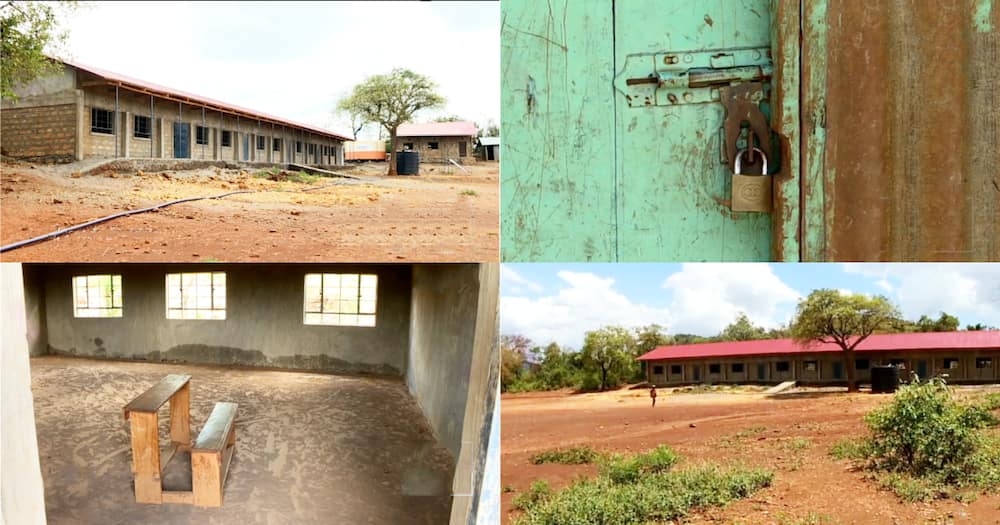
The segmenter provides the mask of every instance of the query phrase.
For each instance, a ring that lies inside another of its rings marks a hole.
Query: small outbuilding
[[[500,137],[480,137],[478,141],[479,147],[479,156],[480,160],[489,161],[499,161],[500,155],[499,149],[500,145]]]
[[[796,381],[803,384],[847,384],[842,351],[836,344],[818,343],[804,347],[791,339],[764,340],[661,346],[639,357],[646,365],[647,381],[657,386],[704,383],[779,383],[785,381]],[[950,383],[1000,383],[1000,331],[958,331],[931,333],[876,334],[866,338],[855,350],[856,379],[860,382],[870,382],[872,366],[893,365],[902,369],[901,377],[907,380],[912,372],[922,379],[946,374]]]
[[[397,131],[397,149],[419,152],[420,162],[432,162],[447,163],[450,159],[460,163],[475,162],[474,149],[478,132],[475,122],[469,121],[456,121],[454,122],[438,122],[415,124],[402,124]]]

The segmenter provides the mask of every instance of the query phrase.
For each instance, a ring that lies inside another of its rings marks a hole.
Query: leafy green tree
[[[448,115],[446,116],[440,116],[434,119],[434,122],[457,122],[466,120],[457,115]]]
[[[764,339],[768,337],[767,331],[762,327],[753,325],[746,314],[741,311],[738,315],[736,320],[723,329],[719,336],[719,340],[724,341],[744,341]]]
[[[407,69],[397,68],[388,73],[370,76],[361,83],[355,86],[352,93],[338,102],[337,109],[350,115],[357,115],[365,122],[377,123],[389,133],[390,154],[388,175],[396,175],[396,144],[398,127],[412,120],[419,110],[441,107],[446,100],[436,92],[436,85],[430,78]]]
[[[917,331],[924,332],[939,332],[954,331],[958,330],[960,323],[958,318],[950,315],[942,311],[936,321],[925,315],[920,318],[917,322]]]
[[[977,323],[974,325],[967,325],[965,329],[968,331],[979,331],[987,330],[991,329],[987,326],[981,323]]]
[[[898,308],[884,296],[868,296],[861,294],[841,294],[838,290],[826,289],[815,290],[807,297],[799,302],[794,322],[791,328],[792,336],[801,344],[806,346],[817,342],[837,344],[843,351],[844,363],[847,374],[848,389],[852,392],[857,390],[855,362],[855,348],[873,333],[893,326],[899,321],[900,315]]]
[[[632,333],[623,327],[611,326],[594,331],[587,332],[581,354],[584,371],[598,375],[600,390],[605,390],[611,386],[617,386],[625,379],[631,376],[635,363],[632,356],[635,343]]]
[[[715,340],[715,338],[706,337],[694,334],[674,334],[672,338],[672,344],[677,345],[696,344],[700,343],[711,342]]]
[[[516,381],[521,378],[526,357],[532,346],[531,340],[524,336],[519,334],[505,335],[501,335],[501,390],[506,391]]]
[[[14,87],[20,84],[29,82],[40,76],[52,73],[58,69],[58,64],[48,58],[45,54],[46,47],[60,47],[65,41],[68,33],[59,30],[56,14],[56,6],[60,5],[70,8],[75,7],[76,2],[62,2],[8,1],[0,5],[0,60],[0,98],[16,100],[17,96],[14,92]]]
[[[500,128],[493,119],[489,119],[486,124],[478,129],[478,137],[500,137]]]
[[[665,331],[663,326],[654,323],[646,326],[635,329],[635,345],[633,346],[632,357],[636,359],[658,347],[671,344],[672,339]],[[633,374],[629,381],[645,381],[645,363],[640,361],[640,366],[635,366]]]

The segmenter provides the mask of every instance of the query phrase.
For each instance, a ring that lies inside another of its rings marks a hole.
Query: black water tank
[[[397,173],[400,175],[417,175],[419,172],[419,153],[415,151],[401,151],[397,153]]]
[[[871,368],[871,373],[872,393],[892,393],[896,391],[899,385],[900,379],[900,371],[898,367],[890,365],[888,366],[876,366]]]

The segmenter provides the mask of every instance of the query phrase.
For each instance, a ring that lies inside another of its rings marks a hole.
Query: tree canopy
[[[586,333],[581,356],[584,367],[596,374],[600,390],[604,390],[612,386],[617,386],[631,376],[635,365],[633,352],[635,343],[632,333],[623,327],[615,326],[611,326]]]
[[[338,110],[366,122],[375,123],[381,126],[390,134],[390,146],[389,175],[395,174],[396,144],[397,131],[400,125],[411,121],[418,111],[441,107],[446,100],[436,92],[437,86],[430,78],[407,69],[397,68],[388,73],[370,76],[354,87],[351,93],[338,102]]]
[[[45,55],[45,47],[62,44],[67,36],[66,32],[58,30],[55,9],[57,4],[50,2],[7,1],[0,6],[0,37],[2,48],[0,52],[0,98],[15,99],[14,87],[51,72],[58,66]],[[66,6],[75,6],[75,2],[61,2]]]
[[[877,331],[890,330],[901,321],[898,308],[884,296],[869,296],[861,294],[844,294],[837,290],[827,289],[820,289],[812,292],[798,304],[791,330],[792,337],[802,345],[808,346],[817,342],[837,344],[844,352],[845,365],[849,391],[855,391],[857,387],[855,377],[854,349],[863,341]]]

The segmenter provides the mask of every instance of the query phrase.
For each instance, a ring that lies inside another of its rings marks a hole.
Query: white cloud
[[[544,289],[541,285],[524,277],[508,265],[501,265],[501,284],[505,292],[514,295],[522,295],[529,292],[534,293],[539,293]]]
[[[704,335],[716,335],[741,312],[745,312],[750,320],[755,324],[769,328],[788,322],[791,312],[801,295],[778,278],[767,264],[698,263],[683,265],[680,271],[669,276],[662,285],[673,292],[673,298],[670,308],[672,314],[671,333],[692,333]]]
[[[635,303],[614,288],[614,279],[601,277],[592,273],[561,271],[557,275],[566,284],[556,294],[535,299],[507,295],[507,289],[502,289],[501,306],[501,316],[504,333],[525,335],[538,344],[546,344],[553,341],[579,349],[582,343],[585,332],[609,325],[636,327],[654,323],[670,325],[670,310]]]
[[[110,2],[82,4],[79,9],[65,16],[64,26],[71,31],[66,47],[70,58],[82,63],[349,135],[349,122],[332,113],[338,98],[367,76],[402,66],[432,77],[447,100],[447,108],[421,117],[452,113],[482,123],[489,119],[499,121],[499,8],[497,4],[434,2],[271,3],[257,2],[247,4],[167,2]]]
[[[844,265],[845,272],[876,278],[889,284],[892,291],[891,296],[899,305],[905,318],[915,319],[924,314],[935,318],[941,310],[957,316],[964,322],[966,317],[973,316],[987,320],[987,324],[1000,324],[1000,264],[968,263],[849,263]]]

